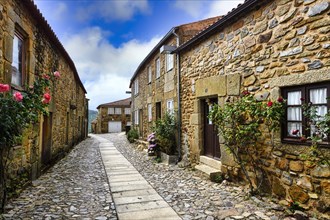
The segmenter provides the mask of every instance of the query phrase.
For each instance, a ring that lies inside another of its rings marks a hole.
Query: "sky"
[[[239,4],[245,2],[242,0],[33,0],[52,28],[55,33],[74,62],[80,78],[84,85],[89,99],[89,109],[96,110],[98,105],[131,97],[126,93],[129,89],[130,80],[138,66],[153,48],[172,27],[196,21],[207,18],[226,14]]]

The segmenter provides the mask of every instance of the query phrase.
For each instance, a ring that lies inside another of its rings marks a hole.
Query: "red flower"
[[[281,103],[285,100],[281,97],[280,97],[276,100]]]
[[[7,84],[0,84],[0,92],[8,92],[10,90],[10,86]]]
[[[300,130],[296,129],[292,131],[292,135],[297,135],[299,131]]]
[[[50,76],[46,74],[43,74],[42,77],[47,80],[51,79],[50,78]]]
[[[300,98],[301,102],[302,101],[306,100],[304,98]]]
[[[272,101],[268,101],[267,105],[268,107],[272,107],[273,103]]]
[[[51,98],[50,94],[49,93],[45,93],[43,96],[42,104],[43,103],[44,104],[48,104],[50,102]]]
[[[21,93],[19,92],[15,92],[13,95],[13,96],[15,100],[15,101],[20,102],[23,100],[23,97]]]
[[[245,90],[241,93],[245,96],[246,96],[250,94],[251,93],[247,90]]]

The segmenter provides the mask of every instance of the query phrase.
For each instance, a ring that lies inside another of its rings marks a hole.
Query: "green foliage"
[[[2,212],[6,201],[8,191],[13,194],[16,190],[10,191],[12,186],[7,185],[8,171],[7,167],[11,148],[21,143],[23,130],[33,124],[37,123],[41,114],[48,114],[47,107],[51,99],[50,92],[50,87],[55,85],[54,80],[60,77],[60,72],[56,72],[53,74],[45,74],[41,77],[38,77],[34,82],[33,86],[26,86],[24,91],[11,90],[9,84],[0,84],[0,159],[0,200],[1,210]],[[13,178],[11,178],[11,183],[21,185]]]
[[[224,141],[225,145],[232,154],[236,162],[238,163],[246,177],[250,185],[251,194],[255,191],[255,190],[252,184],[251,178],[247,170],[249,166],[252,166],[256,175],[258,169],[260,172],[261,166],[257,163],[259,163],[255,156],[257,152],[257,142],[259,138],[265,131],[264,127],[266,126],[267,130],[270,134],[279,128],[284,114],[284,102],[282,98],[279,98],[277,102],[268,101],[267,103],[257,101],[252,95],[246,93],[245,95],[232,102],[225,103],[223,107],[215,104],[210,112],[209,117],[215,125],[217,125],[218,130]]]
[[[288,205],[288,209],[293,212],[296,210],[304,211],[305,210],[304,208],[300,206],[298,202],[290,201]]]
[[[139,135],[137,130],[133,128],[127,133],[127,138],[130,143],[132,143],[137,139],[139,138]]]
[[[177,123],[175,118],[172,114],[166,113],[162,119],[157,120],[153,128],[153,130],[156,134],[157,139],[156,141],[161,151],[169,155],[171,155],[175,154],[176,148],[176,133]]]
[[[311,146],[306,153],[301,155],[302,158],[308,160],[312,163],[325,164],[330,167],[330,159],[328,155],[323,152],[321,148],[322,142],[329,140],[330,136],[330,110],[324,116],[320,116],[317,111],[317,107],[310,104],[302,104],[303,112],[306,119],[307,117],[309,127],[306,129],[310,131],[310,136],[306,137],[301,137],[301,140],[304,141],[311,140]],[[313,127],[313,129],[310,128]]]

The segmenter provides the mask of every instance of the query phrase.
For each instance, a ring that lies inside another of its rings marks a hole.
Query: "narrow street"
[[[96,219],[100,220],[115,219],[142,219],[157,219],[153,217],[148,217],[147,210],[167,209],[170,213],[166,219],[205,219],[209,220],[216,219],[279,219],[284,209],[268,200],[263,201],[255,197],[248,198],[242,188],[225,181],[220,184],[211,182],[204,175],[197,171],[156,163],[142,151],[137,150],[128,142],[124,133],[119,134],[104,134],[91,137],[81,143],[67,156],[36,181],[22,193],[20,197],[12,200],[7,206],[7,212],[3,215],[4,219]],[[157,211],[158,219],[165,219],[161,212]],[[143,211],[146,217],[139,216],[138,211]],[[144,195],[146,190],[150,195]]]

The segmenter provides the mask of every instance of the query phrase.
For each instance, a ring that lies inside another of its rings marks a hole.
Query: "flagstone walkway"
[[[181,219],[177,214],[152,187],[120,152],[116,148],[113,143],[108,140],[98,136],[92,135],[95,138],[100,142],[99,146],[105,169],[107,173],[118,216],[119,219],[124,220],[153,219],[173,220]]]

